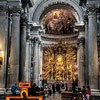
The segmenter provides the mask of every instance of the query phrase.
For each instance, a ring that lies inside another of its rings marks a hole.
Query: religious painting
[[[57,9],[53,10],[47,13],[44,17],[42,21],[42,23],[46,32],[46,33],[51,34],[51,33],[56,34],[60,34],[58,33],[63,34],[69,34],[74,33],[74,25],[76,21],[75,17],[74,16],[70,11],[63,9]]]

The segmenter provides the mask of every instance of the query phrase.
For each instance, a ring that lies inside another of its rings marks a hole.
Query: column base
[[[98,89],[91,89],[91,95],[99,95],[100,97],[100,90]]]
[[[100,90],[98,89],[91,89],[91,94],[90,99],[93,100],[100,100]]]
[[[0,99],[4,99],[5,97],[5,90],[7,89],[3,88],[0,88]]]

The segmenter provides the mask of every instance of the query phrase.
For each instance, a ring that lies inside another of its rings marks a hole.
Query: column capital
[[[35,43],[39,41],[39,38],[38,37],[34,37],[32,40],[34,44]]]
[[[84,37],[80,37],[77,42],[78,46],[78,47],[83,46],[84,46],[85,40],[85,38]]]
[[[28,21],[27,15],[24,11],[22,14],[21,12],[21,21],[22,25],[26,25],[26,24]]]
[[[12,11],[10,12],[17,10],[21,11],[22,7],[21,0],[14,0],[16,1],[12,0],[3,0],[5,1],[0,1],[0,11]]]
[[[99,9],[93,6],[91,6],[87,8],[88,15],[92,15],[97,13],[98,10]]]
[[[84,22],[79,22],[81,23],[76,23],[75,28],[78,29],[79,32],[84,32],[85,31],[85,27]]]
[[[8,6],[6,5],[0,5],[0,11],[7,11],[8,10]]]

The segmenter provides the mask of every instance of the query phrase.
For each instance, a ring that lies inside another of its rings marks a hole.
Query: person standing
[[[23,98],[20,100],[28,100],[27,95],[26,97],[26,92],[23,92],[22,94]]]
[[[84,99],[86,99],[86,89],[84,85],[82,88],[82,94]]]
[[[13,86],[12,84],[11,91],[13,95],[16,95],[17,90],[19,90],[16,84],[16,82]]]
[[[56,85],[56,90],[60,95],[60,84],[58,82]]]
[[[53,94],[55,94],[55,86],[53,82],[52,87]]]
[[[87,86],[86,91],[86,100],[90,100],[91,90],[89,86]]]

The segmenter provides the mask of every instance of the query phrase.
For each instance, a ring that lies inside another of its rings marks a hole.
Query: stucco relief
[[[42,75],[44,79],[49,80],[58,80],[73,81],[71,80],[76,79],[77,74],[78,76],[77,68],[75,66],[77,60],[76,56],[77,57],[76,51],[74,47],[65,47],[59,46],[57,47],[44,47],[43,50],[43,60],[42,73],[43,71]]]

